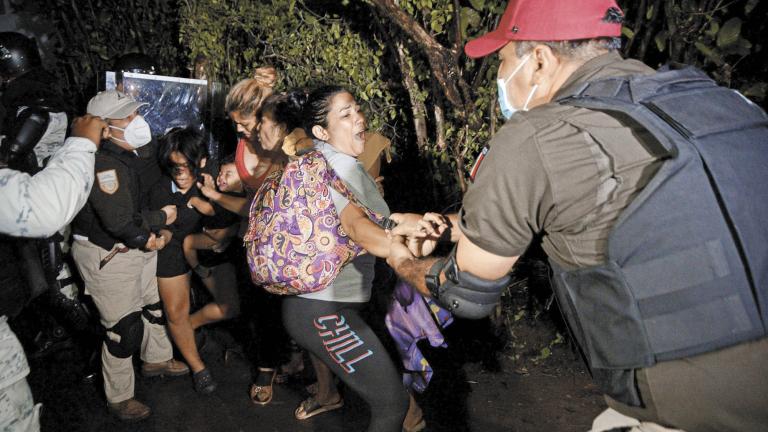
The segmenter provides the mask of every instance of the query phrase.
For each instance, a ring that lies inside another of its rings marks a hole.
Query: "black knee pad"
[[[143,337],[144,324],[141,318],[142,312],[138,311],[129,314],[124,317],[116,324],[106,331],[116,334],[119,338],[119,341],[115,341],[107,334],[105,334],[105,343],[109,352],[114,356],[120,358],[128,358],[140,348]]]
[[[157,302],[152,304],[145,305],[142,309],[142,314],[147,321],[152,324],[157,325],[165,325],[167,322],[164,315],[162,307],[162,301]],[[150,312],[155,311],[160,311],[160,315],[158,317]]]

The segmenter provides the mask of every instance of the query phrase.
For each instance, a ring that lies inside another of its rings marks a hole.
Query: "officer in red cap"
[[[707,303],[712,310],[703,310],[701,298],[685,298],[687,287],[705,279],[706,267],[679,277],[665,269],[655,274],[651,265],[633,275],[641,280],[658,282],[642,300],[625,290],[627,284],[612,276],[620,265],[608,257],[622,243],[611,235],[624,223],[624,212],[672,156],[660,150],[655,139],[629,117],[566,103],[595,84],[656,77],[655,71],[639,61],[622,59],[619,55],[622,13],[615,0],[511,0],[495,30],[467,43],[465,53],[473,59],[498,53],[500,61],[497,77],[499,105],[507,121],[479,156],[458,216],[392,214],[396,223],[388,263],[405,279],[460,317],[476,318],[488,315],[508,285],[510,269],[532,242],[540,242],[552,265],[558,302],[610,408],[630,417],[688,431],[764,431],[768,422],[768,344],[764,326],[752,311],[754,304],[731,309],[739,318],[713,333],[712,340],[697,345],[691,340],[732,316],[726,304],[738,295]],[[416,258],[412,253],[428,251],[429,242],[417,240],[441,234],[448,227],[458,247],[446,258]],[[693,327],[683,327],[689,313],[701,314]],[[727,333],[749,328],[748,335],[731,339]],[[667,256],[652,263],[672,266],[676,258]],[[681,268],[698,268],[699,258],[677,265]],[[637,90],[616,86],[615,93]],[[650,223],[640,235],[658,228]],[[645,336],[632,333],[642,326]],[[713,295],[728,284],[707,292]],[[623,244],[631,250],[632,237]]]

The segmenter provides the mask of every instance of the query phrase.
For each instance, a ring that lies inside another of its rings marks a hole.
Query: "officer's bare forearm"
[[[426,258],[418,259],[412,258],[402,260],[394,264],[393,267],[398,276],[407,282],[425,296],[431,297],[431,294],[426,286],[425,279],[426,274],[432,266],[439,258]]]

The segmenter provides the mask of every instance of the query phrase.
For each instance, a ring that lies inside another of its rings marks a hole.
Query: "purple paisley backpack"
[[[255,195],[250,208],[248,229],[244,237],[248,261],[253,282],[274,294],[291,295],[320,291],[328,286],[335,278],[343,266],[365,251],[344,233],[331,196],[331,188],[335,189],[352,203],[361,207],[372,220],[379,223],[384,217],[374,213],[361,204],[335,172],[329,167],[325,158],[319,151],[312,151],[290,162],[283,171],[274,173],[267,177]]]

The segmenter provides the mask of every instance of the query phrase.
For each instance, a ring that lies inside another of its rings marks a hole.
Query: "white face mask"
[[[518,109],[513,106],[508,97],[506,86],[509,80],[517,74],[517,73],[531,57],[531,54],[527,54],[518,65],[506,79],[500,78],[497,79],[498,100],[500,108],[505,119],[509,119]],[[534,85],[525,102],[523,108],[519,109],[523,111],[528,111],[528,106],[539,84]]]
[[[122,128],[110,125],[109,127],[115,129],[123,131],[124,139],[120,139],[113,136],[112,138],[118,141],[124,142],[135,149],[143,146],[147,144],[151,141],[151,132],[150,127],[141,115],[136,115],[125,128]]]

